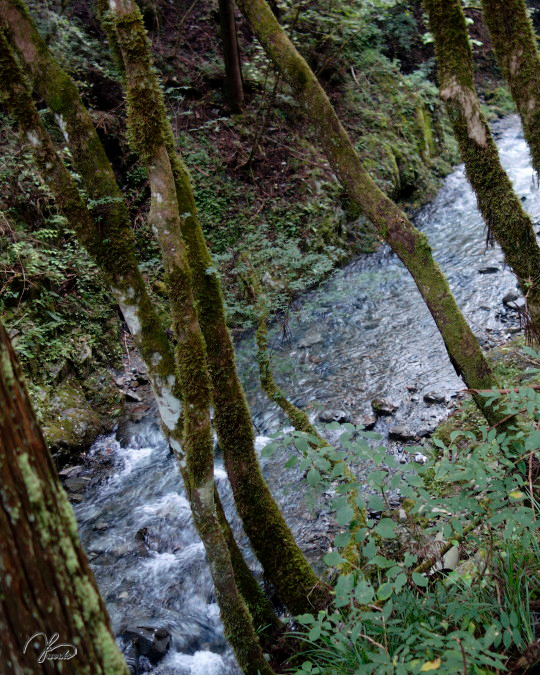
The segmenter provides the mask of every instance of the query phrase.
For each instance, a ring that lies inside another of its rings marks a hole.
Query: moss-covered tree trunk
[[[238,589],[226,540],[221,529],[214,499],[213,440],[210,417],[211,383],[206,360],[206,347],[195,306],[187,253],[181,230],[181,215],[178,206],[175,183],[166,143],[166,118],[161,91],[153,66],[148,43],[140,12],[132,0],[111,3],[105,21],[115,33],[113,44],[119,48],[124,66],[130,140],[148,169],[151,194],[150,220],[155,228],[162,252],[174,331],[177,339],[176,364],[183,401],[184,432],[182,450],[177,455],[186,480],[194,521],[206,550],[226,635],[244,673],[272,673],[261,650],[248,609]]]
[[[128,671],[112,634],[108,615],[79,539],[76,521],[37,423],[25,387],[20,368],[4,327],[0,322],[0,490],[0,658],[1,671],[15,675],[26,673],[58,673],[75,672],[88,675],[127,675]],[[54,661],[55,655],[65,657]],[[47,654],[47,642],[51,649]]]
[[[472,57],[463,11],[459,0],[424,0],[435,42],[440,84],[440,94],[445,103],[464,163],[467,176],[476,195],[478,206],[490,232],[501,246],[508,264],[516,275],[527,302],[528,316],[533,333],[540,339],[540,248],[537,243],[530,217],[525,212],[499,159],[497,148],[481,109],[474,85]]]
[[[181,396],[176,380],[174,356],[168,339],[148,295],[144,281],[138,270],[128,213],[112,169],[75,85],[53,58],[24,7],[18,0],[0,0],[0,10],[10,29],[10,33],[37,93],[41,96],[60,122],[77,171],[81,175],[89,197],[101,205],[93,213],[100,218],[100,227],[96,229],[95,220],[88,217],[83,204],[78,204],[82,212],[67,214],[73,225],[81,224],[76,230],[84,246],[91,237],[91,245],[86,247],[111,284],[120,307],[147,368],[159,406],[163,430],[172,446],[179,447],[182,435],[181,420],[170,403]],[[229,533],[228,541],[239,586],[258,627],[264,625],[279,629],[280,624],[261,588],[255,581],[236,545],[216,491],[216,502],[222,528]],[[42,163],[45,178],[58,198],[57,203],[62,206],[63,183],[51,183],[51,176]],[[113,241],[113,246],[101,246],[101,240]],[[199,246],[205,249],[204,238],[198,237]],[[252,433],[250,421],[247,443]],[[249,421],[249,412],[245,405],[245,412]],[[210,261],[202,270],[212,266]],[[22,112],[20,106],[13,113]]]
[[[250,542],[269,579],[274,585],[280,597],[292,613],[298,614],[327,606],[332,601],[328,585],[321,583],[295,541],[262,476],[254,445],[253,425],[244,392],[236,371],[234,348],[226,322],[221,284],[208,250],[197,213],[191,182],[186,167],[176,151],[172,130],[166,116],[161,89],[156,80],[154,89],[146,94],[148,100],[154,100],[160,107],[161,131],[164,135],[174,177],[183,238],[187,245],[194,292],[200,321],[206,343],[215,412],[215,425],[237,509]],[[154,130],[157,124],[146,115],[145,124]],[[281,549],[279,559],[275,555],[276,541]],[[142,21],[138,30],[144,31]]]
[[[265,0],[239,0],[239,5],[268,55],[276,65],[292,88],[303,110],[317,130],[319,140],[332,167],[350,197],[373,223],[381,236],[391,247],[410,272],[442,336],[450,358],[457,372],[465,381],[486,382],[488,388],[496,385],[496,380],[471,330],[457,305],[444,276],[434,260],[426,236],[415,228],[404,213],[380,190],[364,168],[358,155],[327,96],[312,71],[282,29]],[[474,399],[490,423],[500,418],[478,394]]]
[[[209,411],[210,401],[208,377],[200,363],[204,356],[204,342],[200,333],[191,295],[185,250],[177,245],[182,242],[174,209],[176,204],[174,182],[171,174],[168,188],[174,199],[173,204],[157,199],[157,209],[154,213],[154,223],[167,232],[163,244],[167,252],[166,264],[169,280],[185,303],[180,310],[176,302],[175,326],[178,339],[179,358],[190,361],[190,367],[180,371],[180,389],[187,391],[184,436],[180,431],[181,399],[175,396],[176,387],[174,374],[169,374],[165,380],[151,368],[162,361],[164,351],[155,351],[148,364],[151,377],[158,379],[161,389],[157,397],[164,428],[180,462],[180,466],[197,528],[206,547],[227,636],[235,650],[239,663],[247,673],[271,673],[261,652],[249,613],[237,589],[226,540],[221,528],[228,528],[224,513],[215,509],[214,496],[212,441]],[[4,33],[0,30],[0,71],[2,99],[20,123],[22,133],[31,144],[34,156],[43,176],[54,193],[58,205],[87,247],[92,250],[93,240],[99,234],[92,217],[86,208],[69,173],[58,156],[33,104],[30,92]],[[170,167],[166,150],[163,146],[155,158],[156,174],[152,185],[163,191],[155,194],[167,194],[163,175]],[[138,315],[145,307],[132,305],[130,320],[134,334],[143,340],[142,323]],[[259,590],[259,595],[250,584],[250,600],[256,601],[259,615],[262,607],[271,619],[272,613]],[[243,580],[251,574],[240,557],[235,556]],[[127,296],[132,299],[133,294],[128,291]],[[188,302],[192,309],[188,312]]]
[[[535,32],[524,0],[482,0],[483,13],[485,22],[488,27],[497,59],[509,87],[522,121],[524,133],[531,152],[533,166],[537,174],[540,175],[540,59]]]
[[[240,112],[244,104],[244,90],[239,47],[235,14],[235,7],[234,0],[219,0],[219,12],[221,39],[223,51],[226,78],[225,81],[225,93],[229,107],[232,112]]]

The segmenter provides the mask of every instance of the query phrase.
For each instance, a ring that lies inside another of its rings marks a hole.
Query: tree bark
[[[183,238],[187,246],[193,286],[201,326],[206,344],[215,412],[215,425],[237,509],[250,542],[256,555],[283,602],[294,615],[327,607],[332,599],[329,587],[318,579],[293,537],[262,476],[254,445],[253,425],[244,392],[236,371],[234,348],[227,326],[221,284],[208,250],[198,216],[189,174],[176,149],[172,130],[167,118],[160,87],[156,84],[156,89],[146,95],[148,100],[154,100],[161,110],[159,117],[163,124],[160,131],[164,136],[174,177]],[[148,124],[152,130],[157,129],[157,122],[148,118],[147,113],[142,129]],[[276,541],[280,544],[280,557],[275,556]],[[139,145],[139,151],[143,156],[147,149]],[[136,130],[131,130],[132,141],[137,136]]]
[[[524,0],[482,0],[483,14],[485,22],[488,27],[497,59],[515,102],[522,121],[524,133],[531,152],[533,166],[537,174],[540,175],[540,57],[537,46],[537,38]]]
[[[183,400],[184,433],[182,451],[177,456],[185,477],[195,524],[206,550],[227,639],[233,647],[238,662],[244,673],[264,675],[273,673],[262,653],[249,612],[238,589],[226,540],[221,529],[214,499],[213,440],[210,417],[211,383],[207,365],[205,341],[200,327],[191,285],[191,273],[181,229],[181,218],[176,195],[176,187],[166,143],[166,117],[161,88],[154,70],[148,42],[140,11],[131,0],[110,3],[110,12],[104,17],[110,32],[114,31],[113,45],[118,47],[123,59],[130,139],[148,170],[152,198],[149,218],[155,227],[163,258],[174,329],[177,338],[176,363]]]
[[[0,324],[0,501],[0,660],[6,672],[15,674],[76,672],[87,675],[128,675],[127,667],[116,645],[106,610],[79,539],[76,521],[37,423],[26,391],[20,368],[4,327]],[[50,656],[67,654],[67,660],[51,660],[45,657],[42,663],[38,661],[48,641],[52,642],[56,633],[58,647],[51,649]]]
[[[435,44],[439,75],[441,98],[444,100],[470,183],[476,195],[479,209],[488,228],[502,248],[507,262],[514,272],[527,302],[528,319],[533,334],[540,340],[540,251],[530,218],[524,210],[499,159],[497,148],[481,109],[474,85],[472,57],[463,11],[459,0],[424,0]]]
[[[177,359],[182,365],[189,362],[188,367],[179,367],[180,390],[185,394],[185,425],[182,447],[180,443],[180,399],[175,396],[175,377],[162,381],[153,371],[153,376],[160,380],[161,394],[156,394],[160,407],[160,412],[171,446],[178,457],[196,526],[206,548],[227,637],[234,649],[239,663],[246,673],[272,673],[260,649],[249,613],[237,589],[227,547],[214,502],[213,459],[213,441],[210,428],[210,386],[205,364],[204,344],[193,305],[186,256],[179,228],[174,183],[165,146],[157,146],[152,159],[151,185],[155,195],[161,195],[154,203],[153,221],[162,234],[161,241],[164,251],[169,285],[176,293],[173,308],[178,345]],[[36,161],[48,183],[52,187],[59,207],[87,245],[91,246],[96,227],[78,192],[73,180],[56,153],[32,101],[31,94],[4,33],[0,29],[0,73],[3,98],[11,112],[18,118],[22,131],[31,145]],[[130,318],[135,337],[141,336],[142,324],[138,317],[137,310]],[[151,366],[161,361],[161,352],[155,352],[148,365],[152,376]]]
[[[234,0],[219,0],[219,7],[220,29],[224,60],[226,78],[225,83],[225,91],[228,104],[231,111],[237,113],[241,112],[244,104],[244,90],[235,14],[235,7]]]
[[[318,132],[320,142],[334,171],[349,195],[376,227],[381,237],[388,243],[410,272],[443,338],[447,351],[456,371],[465,381],[486,382],[485,389],[496,385],[496,380],[471,330],[456,303],[445,278],[433,257],[426,236],[415,228],[404,213],[380,190],[365,169],[333,107],[311,69],[285,34],[265,0],[239,0],[239,5],[270,59],[271,58],[293,90],[304,111]],[[495,423],[500,416],[477,394],[474,400],[490,423]]]
[[[146,365],[159,406],[163,430],[171,445],[178,449],[182,439],[181,418],[176,416],[171,417],[171,400],[181,398],[175,372],[175,362],[170,343],[149,298],[145,283],[138,270],[129,216],[112,169],[75,85],[53,58],[24,7],[18,0],[0,0],[0,10],[10,29],[11,36],[31,78],[34,88],[52,110],[64,131],[77,170],[81,175],[89,197],[100,204],[98,212],[92,212],[100,218],[100,227],[96,228],[95,219],[89,218],[83,203],[79,202],[79,211],[66,214],[72,226],[81,225],[75,230],[84,246],[86,237],[90,237],[93,243],[86,247],[115,290],[115,296]],[[229,531],[228,540],[239,585],[257,626],[271,625],[277,628],[280,624],[270,604],[233,542],[232,534],[216,492],[216,504],[222,528]],[[212,265],[200,227],[193,235],[190,250],[197,256],[199,275],[208,278],[205,272]],[[42,173],[56,195],[59,207],[66,192],[63,182],[55,183],[44,161],[40,165]],[[254,444],[249,410],[246,403],[242,409],[249,431],[244,442]],[[213,276],[209,282],[222,306],[219,280]],[[234,364],[234,352],[229,338],[226,349],[238,387]],[[172,161],[177,173],[183,171],[183,165],[176,160],[173,143]],[[231,393],[223,386],[225,399]],[[106,246],[100,245],[104,239],[110,243]],[[222,313],[223,327],[226,322]],[[18,106],[14,114],[22,109]]]

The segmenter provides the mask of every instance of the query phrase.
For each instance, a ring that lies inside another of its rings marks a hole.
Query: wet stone
[[[110,528],[110,524],[103,520],[99,520],[93,525],[93,530],[98,531],[104,531]]]
[[[77,465],[77,466],[66,467],[59,472],[60,477],[67,479],[70,478],[75,478],[81,474],[83,470],[82,466]]]
[[[80,478],[69,478],[64,481],[64,486],[71,492],[79,492],[85,489],[88,483],[88,479]]]
[[[517,293],[513,292],[509,292],[503,297],[502,302],[505,306],[507,306],[511,303],[517,300],[518,300],[519,296]]]
[[[126,401],[135,402],[139,403],[143,401],[143,398],[136,392],[132,390],[129,390],[125,392],[124,393],[126,400]]]
[[[298,343],[300,348],[307,348],[313,346],[322,342],[323,340],[321,333],[317,331],[311,331],[306,334]]]
[[[478,271],[479,274],[492,274],[496,273],[500,271],[498,267],[494,266],[484,266],[486,267],[479,268]]]
[[[507,304],[508,308],[512,310],[519,311],[524,310],[526,307],[526,302],[524,298],[520,296],[517,300],[510,302]]]
[[[338,422],[339,423],[349,423],[351,420],[350,415],[346,411],[338,409],[327,409],[322,411],[319,415],[319,420],[324,423]]]
[[[391,403],[384,399],[374,399],[371,403],[372,408],[374,412],[378,415],[383,416],[389,416],[393,414],[397,410],[399,406]]]
[[[438,392],[429,392],[424,395],[423,398],[426,403],[433,404],[443,404],[446,402],[446,398],[445,394]]]
[[[367,430],[371,429],[376,425],[377,417],[373,414],[367,413],[362,415],[358,421],[357,424],[361,425]]]
[[[389,430],[389,436],[394,439],[403,441],[407,441],[415,439],[415,434],[404,425],[394,425]]]
[[[150,664],[155,665],[163,658],[169,649],[171,644],[171,636],[168,630],[164,628],[158,628],[154,629],[149,627],[136,626],[125,628],[121,634],[121,637],[126,647],[125,652],[126,657],[130,656],[134,666],[138,666],[142,657],[149,660]]]

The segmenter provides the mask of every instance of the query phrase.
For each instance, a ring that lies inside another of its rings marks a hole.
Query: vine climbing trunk
[[[225,70],[225,91],[228,104],[231,111],[236,113],[241,112],[244,105],[244,88],[236,23],[234,0],[219,0],[219,12],[221,39],[223,51]]]
[[[186,451],[185,462],[180,442],[186,438],[181,434],[180,414],[181,410],[180,399],[175,397],[175,383],[174,370],[164,381],[154,368],[168,352],[164,350],[155,352],[148,363],[150,377],[160,381],[161,394],[157,396],[164,429],[171,445],[180,459],[180,465],[195,521],[207,550],[216,584],[216,593],[222,612],[226,633],[246,673],[271,673],[259,647],[250,616],[237,590],[226,541],[220,530],[228,528],[223,510],[216,511],[214,499],[212,440],[209,430],[209,399],[207,378],[202,380],[202,388],[190,387],[186,403],[192,414],[186,414],[186,432],[192,436],[183,444]],[[32,146],[34,157],[42,174],[54,193],[57,204],[86,246],[91,250],[99,233],[91,215],[84,205],[71,176],[58,156],[36,110],[28,87],[4,33],[0,29],[0,77],[2,98],[10,111],[18,120],[23,134]],[[194,309],[190,315],[184,310],[177,331],[180,355],[185,358],[186,352],[197,358],[197,348],[204,356],[204,344],[201,336],[197,337],[197,324]],[[135,335],[144,339],[142,323],[138,314],[145,309],[137,304],[130,308],[130,322]],[[268,615],[273,614],[259,589],[258,595],[251,583],[249,600],[256,600],[259,613],[263,607]],[[156,216],[156,222],[161,225],[170,217],[171,208],[169,203]],[[242,578],[247,578],[250,573],[244,561],[236,556]],[[173,269],[171,274],[182,290],[185,286],[179,278],[183,271]],[[167,170],[168,160],[166,152],[163,148],[158,159]],[[205,448],[205,442],[211,451],[205,463],[201,458]],[[174,257],[176,241],[172,237],[168,243]],[[180,323],[191,316],[191,324],[184,328]],[[186,388],[185,370],[179,384]],[[195,434],[200,445],[189,444]],[[174,183],[171,178],[170,186],[174,198]],[[250,670],[252,661],[259,670]],[[126,296],[131,299],[133,295],[128,289]],[[207,499],[208,490],[211,490],[211,498]],[[187,293],[184,299],[192,301]],[[204,408],[204,396],[208,402]]]
[[[434,260],[426,236],[415,228],[404,213],[379,189],[364,167],[333,107],[313,72],[286,35],[265,0],[239,0],[239,5],[266,52],[291,87],[306,115],[318,132],[320,142],[331,166],[349,195],[376,227],[381,237],[388,243],[410,272],[442,336],[450,358],[457,372],[466,381],[486,382],[488,388],[496,385],[496,380],[475,337],[458,307],[443,274]],[[475,401],[491,424],[501,419],[499,414],[488,406],[480,395],[475,395]]]
[[[25,387],[20,367],[4,327],[0,322],[0,501],[0,650],[0,662],[4,671],[15,674],[76,672],[82,675],[128,675],[128,669],[115,643],[106,609],[79,539],[76,521],[37,423]],[[53,660],[56,655],[67,656],[62,660]],[[51,652],[47,655],[47,642],[51,643]],[[44,651],[45,655],[42,663],[38,660]]]
[[[488,228],[488,235],[492,234],[503,250],[506,261],[515,273],[527,303],[527,314],[532,334],[540,340],[540,251],[530,218],[524,210],[500,161],[497,148],[481,109],[474,85],[472,55],[464,16],[460,0],[424,0],[435,42],[441,97],[444,101],[465,166],[467,176],[476,196],[479,209]]]
[[[292,613],[298,614],[326,607],[331,601],[330,588],[325,584],[321,583],[298,546],[262,476],[254,445],[253,425],[244,392],[236,371],[234,348],[227,326],[221,284],[207,247],[198,216],[191,183],[187,169],[176,151],[172,130],[168,121],[159,84],[155,80],[155,87],[148,96],[159,107],[160,133],[163,133],[174,177],[183,238],[187,246],[194,293],[197,304],[199,318],[206,344],[215,413],[215,426],[237,509],[250,542],[268,578],[274,585],[281,599]],[[139,19],[137,30],[145,37],[143,22]],[[154,129],[158,124],[145,118],[145,124]],[[275,545],[280,546],[280,557],[275,556]],[[150,63],[151,57],[149,51],[147,57]]]
[[[496,56],[520,115],[525,136],[531,152],[533,166],[537,174],[540,175],[540,59],[535,32],[524,0],[482,0],[483,16],[489,30]]]
[[[129,215],[116,181],[114,173],[75,85],[53,58],[20,0],[0,0],[0,12],[10,28],[10,35],[31,79],[34,89],[50,108],[61,125],[76,168],[83,180],[86,191],[96,205],[93,210],[94,218],[89,217],[83,204],[79,202],[79,212],[69,214],[71,225],[110,283],[120,307],[147,368],[159,406],[163,430],[171,445],[179,445],[183,436],[180,416],[171,417],[169,398],[162,384],[167,383],[174,399],[180,397],[175,371],[175,362],[170,343],[149,298],[145,283],[138,269]],[[235,543],[216,491],[215,496],[222,529],[226,530],[238,584],[258,627],[271,626],[273,630],[279,630],[280,624],[270,604],[248,568]],[[65,191],[62,183],[51,182],[51,176],[45,164],[41,163],[42,172],[61,206]],[[19,106],[14,112],[15,116],[22,112]],[[100,244],[103,240],[109,241],[105,247]],[[175,156],[173,151],[172,162],[175,167]],[[98,217],[101,226],[95,225]]]

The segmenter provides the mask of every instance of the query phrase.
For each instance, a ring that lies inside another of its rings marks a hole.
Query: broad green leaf
[[[351,534],[347,532],[343,532],[345,533],[338,533],[334,539],[334,546],[340,548],[344,547],[348,545],[351,539]]]
[[[346,526],[350,524],[354,517],[354,510],[348,504],[337,511],[336,515],[336,519],[339,525]]]
[[[396,537],[395,531],[396,527],[396,523],[389,518],[382,518],[374,529],[380,536],[386,539],[392,539]]]
[[[386,509],[386,505],[383,499],[377,494],[373,494],[368,496],[368,500],[367,501],[370,509],[374,511],[383,511]]]
[[[387,600],[391,596],[394,591],[394,584],[390,582],[382,583],[377,590],[377,598],[382,601]]]
[[[422,587],[427,587],[428,585],[428,579],[421,574],[413,571],[412,576],[413,581],[417,586]]]
[[[307,475],[307,481],[309,485],[313,487],[317,486],[320,482],[321,480],[321,476],[319,472],[319,471],[312,467],[308,472]]]
[[[345,561],[340,554],[336,551],[332,551],[324,556],[323,559],[326,565],[331,566],[335,566]]]

